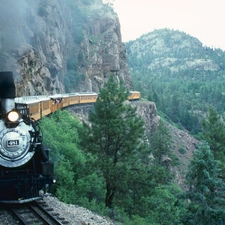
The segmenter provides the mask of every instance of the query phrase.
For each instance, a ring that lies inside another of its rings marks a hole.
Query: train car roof
[[[68,96],[67,94],[55,94],[53,95],[49,95],[48,97],[52,99],[56,99],[65,97],[69,97]]]
[[[20,98],[15,98],[15,102],[17,103],[26,104],[39,103],[41,100],[37,98],[33,98],[19,97]]]
[[[97,95],[97,93],[91,92],[85,92],[81,93],[81,92],[77,94],[82,95]]]
[[[18,103],[35,103],[43,101],[48,101],[50,98],[49,97],[44,95],[39,95],[41,96],[27,96],[19,97],[15,98],[15,102]]]
[[[79,93],[67,93],[68,96],[79,96]]]

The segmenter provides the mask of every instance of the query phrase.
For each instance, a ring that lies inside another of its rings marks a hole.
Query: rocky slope
[[[125,47],[121,40],[120,26],[119,21],[117,16],[109,6],[103,4],[101,0],[90,1],[80,0],[73,4],[73,1],[53,0],[26,0],[16,1],[11,0],[0,2],[0,69],[13,71],[16,78],[17,96],[28,95],[65,93],[65,80],[72,77],[76,82],[72,83],[70,90],[75,91],[97,91],[99,87],[109,75],[111,73],[117,77],[117,79],[122,78],[129,88],[131,85],[131,81],[127,66],[125,51]],[[75,75],[70,73],[72,68]]]
[[[187,130],[181,130],[175,127],[168,123],[165,124],[168,128],[170,132],[172,141],[171,150],[177,157],[179,161],[179,166],[172,168],[171,169],[175,176],[175,180],[174,181],[182,188],[186,188],[186,186],[184,182],[189,163],[192,158],[193,151],[195,150],[198,143],[198,140],[191,136]],[[143,118],[144,119],[146,132],[148,136],[157,128],[160,118],[157,113],[157,110],[156,105],[154,102],[144,101],[141,101],[137,102],[133,102],[131,103],[137,107],[137,114]]]

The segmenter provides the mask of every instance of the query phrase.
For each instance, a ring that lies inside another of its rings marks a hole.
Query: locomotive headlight
[[[19,113],[16,111],[12,111],[8,113],[7,117],[10,122],[17,122],[19,118]]]

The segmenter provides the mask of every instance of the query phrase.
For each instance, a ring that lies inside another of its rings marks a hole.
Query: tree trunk
[[[115,189],[110,183],[106,182],[106,191],[107,189],[106,193],[105,202],[106,207],[111,208],[112,208],[112,203],[115,193]]]

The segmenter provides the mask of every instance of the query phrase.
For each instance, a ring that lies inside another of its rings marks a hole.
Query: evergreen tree
[[[105,84],[103,88],[100,88],[99,96],[94,106],[94,110],[89,115],[89,120],[91,123],[90,133],[88,142],[89,146],[89,150],[96,158],[95,166],[96,168],[104,178],[106,189],[105,204],[107,207],[111,207],[116,193],[128,190],[129,179],[133,178],[131,172],[135,170],[135,166],[141,158],[141,153],[145,144],[144,133],[144,122],[137,116],[135,107],[128,103],[125,103],[129,94],[122,82],[118,84],[111,75],[109,79]]]
[[[172,175],[170,172],[170,167],[173,166],[177,165],[177,159],[171,150],[171,137],[170,132],[168,128],[162,119],[159,119],[159,124],[157,128],[152,134],[150,138],[150,144],[154,158],[153,164],[154,170],[150,173],[154,174],[154,178],[156,182],[156,184],[163,183],[167,183],[171,181]]]
[[[170,133],[168,129],[165,125],[162,119],[160,119],[159,122],[159,124],[157,128],[153,133],[151,136],[150,141],[151,139],[151,146],[153,155],[157,164],[161,164],[163,160],[163,157],[170,157],[172,156],[171,151],[171,137]]]
[[[190,190],[186,192],[186,196],[189,202],[188,207],[188,215],[186,219],[186,224],[199,225],[211,225],[215,224],[217,225],[221,224],[225,217],[225,208],[224,210],[225,202],[225,191],[224,183],[222,179],[218,177],[220,171],[219,166],[219,162],[213,158],[213,155],[207,143],[203,142],[199,144],[198,149],[194,153],[192,161],[191,161],[187,175],[187,181],[190,186]]]
[[[146,206],[150,208],[147,215],[146,216],[149,220],[149,224],[176,225],[181,225],[181,219],[183,215],[185,212],[184,201],[183,199],[179,199],[179,197],[182,193],[182,192],[178,187],[178,186],[170,184],[171,185],[159,185],[155,187],[153,192],[152,195],[148,196],[144,196],[142,197],[145,202],[144,198],[147,198],[148,202],[148,206]]]
[[[210,107],[209,112],[206,118],[202,122],[202,139],[206,141],[208,143],[213,154],[215,159],[221,161],[222,174],[224,177],[225,173],[225,126],[221,119],[221,118],[214,108]]]

